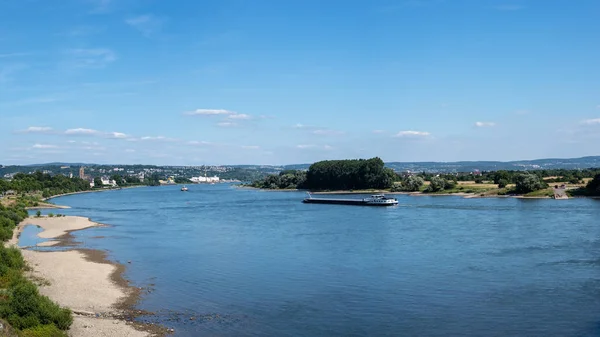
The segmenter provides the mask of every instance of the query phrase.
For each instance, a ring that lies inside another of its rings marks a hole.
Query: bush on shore
[[[42,337],[62,337],[67,335],[61,330],[67,330],[72,323],[73,319],[69,309],[62,308],[45,296],[40,295],[36,286],[22,275],[26,265],[20,250],[16,248],[8,248],[0,243],[0,317],[8,322],[12,327],[18,331],[19,336]],[[0,205],[0,240],[5,241],[12,238],[12,233],[17,224],[27,217],[27,213],[21,206],[5,207]]]

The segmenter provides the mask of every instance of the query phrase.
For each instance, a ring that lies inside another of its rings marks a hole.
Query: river
[[[177,336],[575,336],[600,336],[600,200],[584,199],[558,200],[527,200],[508,198],[467,199],[451,196],[428,197],[398,196],[399,205],[390,208],[302,204],[302,192],[269,192],[236,188],[226,184],[215,185],[191,185],[188,192],[181,192],[177,186],[153,187],[65,196],[53,199],[55,203],[73,207],[57,212],[69,215],[81,215],[112,226],[75,232],[75,236],[85,247],[109,250],[109,258],[127,265],[126,277],[136,285],[150,288],[138,304],[139,308],[156,312],[158,316],[147,318],[174,328]]]

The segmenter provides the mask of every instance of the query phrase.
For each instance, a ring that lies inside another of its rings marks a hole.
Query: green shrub
[[[4,227],[0,227],[0,240],[2,241],[6,241],[11,239],[13,235],[13,229],[11,228]]]
[[[39,210],[36,212],[36,216],[37,218],[41,217],[41,211]]]
[[[54,214],[53,213],[49,213],[48,216],[49,217],[54,217]]]
[[[2,266],[11,269],[16,269],[21,270],[25,265],[25,263],[22,256],[20,252],[17,248],[11,247],[12,248],[7,248],[0,244],[0,266]]]
[[[508,184],[508,180],[506,179],[500,179],[498,182],[498,188],[505,188]]]
[[[41,325],[31,328],[23,330],[19,335],[21,337],[65,337],[68,335],[63,331],[62,331],[52,324],[46,325]]]

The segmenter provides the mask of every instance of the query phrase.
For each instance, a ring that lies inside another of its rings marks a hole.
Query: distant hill
[[[600,156],[590,156],[586,157],[568,159],[554,158],[501,162],[503,161],[469,161],[447,162],[387,162],[386,166],[400,172],[403,171],[409,171],[418,172],[422,171],[431,172],[471,172],[475,170],[484,171],[511,170],[557,169],[574,169],[583,168],[600,167]],[[311,164],[296,164],[292,165],[286,165],[281,168],[285,169],[307,169]]]
[[[600,168],[600,156],[587,156],[589,157],[573,158],[569,159],[553,158],[529,160],[511,161],[506,162],[498,161],[469,161],[447,162],[386,162],[386,166],[398,172],[406,171],[419,172],[423,171],[428,172],[471,172],[476,170],[483,171],[512,170],[564,169]],[[0,175],[8,173],[50,168],[52,167],[69,166],[74,170],[81,166],[92,167],[108,167],[112,165],[105,165],[77,163],[72,163],[54,162],[56,163],[39,164],[20,166],[0,166]],[[303,170],[308,169],[311,164],[296,164],[279,166],[269,165],[225,165],[222,167],[231,167],[249,172],[257,172],[261,174],[275,173],[282,170]],[[126,167],[147,168],[151,167],[156,168],[176,168],[172,166],[136,165],[115,165],[112,166]],[[25,170],[21,168],[30,168]]]

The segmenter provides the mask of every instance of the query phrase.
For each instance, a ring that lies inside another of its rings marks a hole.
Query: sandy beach
[[[39,282],[39,291],[62,306],[70,308],[73,312],[74,322],[69,332],[69,336],[127,336],[138,337],[155,335],[158,333],[151,334],[149,327],[131,323],[118,318],[128,316],[126,311],[138,298],[139,290],[133,287],[129,287],[121,275],[124,270],[124,266],[108,262],[104,252],[96,250],[78,249],[65,251],[43,252],[22,249],[22,254],[32,270],[28,275],[35,280],[44,280]],[[26,225],[38,225],[44,230],[37,236],[52,240],[37,245],[44,246],[59,244],[69,239],[69,232],[102,225],[82,217],[66,216],[68,217],[50,218],[46,217],[38,218],[31,217],[23,221],[15,231],[12,240],[7,244],[17,246],[18,236]]]

